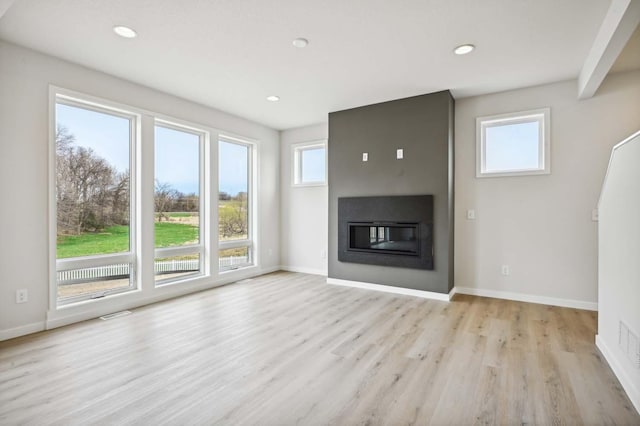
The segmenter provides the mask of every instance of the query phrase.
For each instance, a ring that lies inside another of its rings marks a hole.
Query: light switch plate
[[[397,159],[403,159],[403,149],[397,149],[396,155]]]
[[[362,153],[362,160],[363,162],[367,162],[368,160],[368,153],[364,152],[366,153]]]

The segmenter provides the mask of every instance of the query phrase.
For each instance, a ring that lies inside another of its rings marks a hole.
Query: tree
[[[69,233],[78,234],[89,231],[95,231],[114,224],[127,224],[129,216],[129,172],[118,174],[108,161],[99,156],[90,148],[76,145],[76,138],[65,126],[59,125],[56,128],[56,180],[57,224],[59,233]]]
[[[248,235],[248,219],[247,192],[240,192],[228,202],[221,206],[219,210],[219,231],[222,238],[245,237]]]
[[[163,216],[167,221],[169,217],[165,215],[165,212],[171,211],[172,207],[178,199],[180,194],[174,189],[173,189],[169,183],[162,183],[156,179],[155,182],[155,192],[154,196],[155,210],[158,215],[158,220],[162,221]]]

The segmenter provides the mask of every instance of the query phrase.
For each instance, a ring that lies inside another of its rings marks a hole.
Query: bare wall
[[[292,145],[298,143],[322,140],[326,140],[328,131],[326,123],[282,131],[280,135],[281,139],[281,154],[280,158],[281,170],[281,230],[281,264],[284,269],[293,271],[327,275],[327,263],[328,189],[327,185],[320,186],[292,187]]]
[[[609,76],[593,98],[581,101],[577,99],[576,80],[463,99],[456,101],[456,206],[455,281],[457,287],[540,296],[561,301],[579,302],[578,306],[595,306],[597,299],[597,222],[592,221],[592,209],[596,208],[611,147],[640,127],[640,71]],[[525,177],[475,178],[475,117],[531,109],[551,107],[551,174]],[[476,209],[476,221],[466,220],[467,209]],[[501,265],[510,265],[510,276],[501,276]]]

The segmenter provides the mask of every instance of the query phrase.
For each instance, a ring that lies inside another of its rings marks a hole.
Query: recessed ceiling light
[[[458,46],[454,49],[454,53],[458,55],[463,55],[467,54],[471,52],[475,49],[475,46],[471,44],[464,44],[459,46]]]
[[[276,102],[280,100],[280,97],[275,95],[271,95],[266,98],[267,100],[272,102]]]
[[[113,31],[118,35],[125,38],[135,38],[137,35],[136,31],[131,28],[124,26],[113,26]]]
[[[292,41],[293,46],[297,47],[298,48],[302,48],[306,47],[309,43],[309,42],[307,39],[303,38],[297,38]]]

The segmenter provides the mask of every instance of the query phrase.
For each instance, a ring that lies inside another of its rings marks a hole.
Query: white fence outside
[[[63,285],[73,284],[90,281],[101,281],[105,280],[125,278],[130,275],[130,264],[115,264],[105,266],[59,271],[57,273],[57,280],[58,284]],[[198,259],[190,259],[186,260],[177,260],[161,261],[155,262],[155,270],[156,274],[175,273],[181,272],[196,271],[200,270],[200,264]],[[248,256],[232,256],[219,259],[219,268],[222,270],[232,268],[236,266],[248,264]]]

